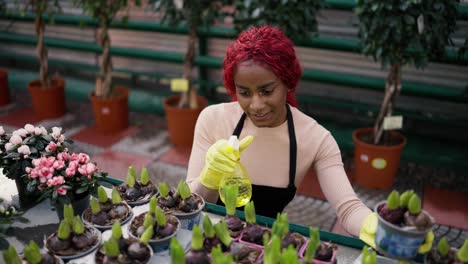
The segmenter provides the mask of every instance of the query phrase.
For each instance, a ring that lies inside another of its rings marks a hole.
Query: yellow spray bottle
[[[219,187],[219,194],[221,199],[224,204],[225,200],[223,189],[225,185],[238,185],[238,195],[236,205],[236,207],[240,207],[246,205],[250,201],[252,194],[252,185],[246,170],[240,161],[240,154],[235,156],[239,157],[238,161],[237,159],[236,165],[232,174],[227,174],[221,179]],[[237,136],[231,136],[228,141],[231,148],[227,151],[239,152],[239,141]]]

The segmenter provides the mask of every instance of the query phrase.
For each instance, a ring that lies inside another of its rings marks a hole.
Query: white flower
[[[42,132],[42,135],[47,135],[48,134],[46,129],[44,128],[46,127],[41,126],[40,128]]]
[[[42,133],[42,129],[39,127],[35,127],[34,132],[35,135],[41,135]]]
[[[10,139],[10,143],[15,144],[13,145],[18,145],[22,143],[23,140],[22,140],[21,136],[17,134],[13,134],[11,138]]]
[[[14,148],[14,145],[11,143],[6,143],[5,146],[5,150],[8,151]]]
[[[31,152],[29,146],[25,145],[23,145],[17,149],[18,153],[25,155],[29,155]]]
[[[34,126],[30,124],[26,124],[24,127],[25,130],[30,134],[34,134],[35,132],[35,128]]]
[[[53,127],[52,130],[52,134],[51,134],[54,139],[58,140],[60,138],[62,129],[61,127]]]
[[[11,134],[16,135],[18,135],[22,137],[26,137],[28,133],[28,131],[26,129],[22,128],[17,130],[16,130]]]
[[[65,137],[63,134],[59,136],[61,137],[58,138],[58,145],[62,145],[59,143],[63,143],[65,139]]]
[[[0,126],[0,136],[4,135],[5,133],[4,128],[3,130],[3,126]]]

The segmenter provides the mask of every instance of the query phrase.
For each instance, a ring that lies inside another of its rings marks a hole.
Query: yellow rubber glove
[[[240,153],[246,148],[250,145],[253,140],[253,136],[250,135],[243,138],[239,143],[239,150],[234,150],[230,143],[225,139],[219,140],[209,148],[206,154],[205,161],[205,166],[202,171],[200,176],[201,178],[201,183],[206,187],[210,189],[218,189],[220,181],[224,175],[234,172],[234,168],[237,162],[240,158]]]
[[[377,225],[378,221],[376,213],[370,213],[365,219],[361,227],[359,238],[364,242],[375,249],[376,247],[375,240],[375,236],[377,229]],[[418,252],[422,254],[426,253],[431,249],[434,238],[434,234],[431,230],[426,236],[423,244],[419,247]]]

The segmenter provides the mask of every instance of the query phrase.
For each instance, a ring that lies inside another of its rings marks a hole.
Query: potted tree
[[[25,11],[32,11],[35,15],[34,25],[37,37],[37,43],[36,50],[39,60],[40,67],[39,70],[39,79],[32,81],[28,84],[28,90],[30,94],[34,113],[41,120],[46,119],[59,118],[65,114],[65,82],[63,78],[55,76],[56,77],[50,77],[48,73],[48,51],[44,42],[44,38],[46,27],[46,22],[42,16],[46,15],[50,16],[60,11],[59,0],[52,1],[38,0],[28,0],[25,4]]]
[[[354,158],[355,162],[355,179],[358,184],[370,188],[388,188],[392,186],[398,169],[402,150],[406,143],[406,138],[398,132],[384,129],[384,118],[392,116],[396,99],[402,88],[402,67],[406,65],[413,65],[418,68],[424,68],[428,63],[429,59],[441,57],[445,54],[445,46],[452,43],[450,36],[455,29],[458,0],[430,0],[424,1],[416,0],[408,1],[404,0],[392,1],[372,1],[358,0],[355,11],[360,21],[360,36],[362,40],[364,54],[373,56],[374,60],[381,62],[382,68],[389,68],[385,86],[385,93],[377,119],[373,128],[365,128],[357,129],[353,134],[353,139],[355,146]]]
[[[109,28],[117,13],[127,7],[127,0],[107,1],[81,0],[74,0],[76,5],[82,7],[84,11],[94,18],[98,20],[99,24],[99,31],[98,42],[102,49],[100,64],[100,71],[96,79],[96,84],[95,91],[90,94],[90,99],[92,103],[96,124],[96,129],[103,134],[114,134],[120,132],[128,127],[128,105],[129,89],[125,87],[119,86],[113,87],[112,78],[112,63],[110,51],[111,43],[109,32]],[[134,4],[139,5],[141,1],[136,0]],[[127,19],[123,19],[125,22]]]
[[[185,22],[188,27],[187,48],[184,59],[184,69],[183,78],[187,81],[183,86],[185,91],[180,95],[170,96],[164,100],[163,105],[165,110],[170,142],[176,146],[183,148],[192,146],[195,124],[199,114],[207,104],[206,98],[197,95],[197,90],[193,84],[192,77],[195,62],[196,46],[198,35],[197,29],[201,25],[207,25],[213,22],[215,18],[219,15],[223,5],[223,1],[201,1],[181,0],[177,1],[169,0],[149,0],[149,3],[155,7],[155,11],[163,12],[164,16],[162,21],[167,21],[171,25],[176,25]]]

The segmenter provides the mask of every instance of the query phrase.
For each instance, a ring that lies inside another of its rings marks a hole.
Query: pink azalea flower
[[[83,165],[82,165],[78,170],[80,174],[84,175],[88,175],[89,176],[94,173],[97,169],[96,165],[93,163],[88,163]]]
[[[53,142],[48,142],[50,143],[46,146],[45,150],[48,152],[52,152],[56,150],[57,148],[57,144],[56,144]]]
[[[39,127],[35,127],[34,134],[37,135],[41,135],[42,133],[42,129]]]
[[[14,148],[14,144],[13,144],[9,142],[5,144],[5,150],[8,151]]]
[[[65,162],[60,160],[56,160],[53,165],[53,167],[55,170],[59,170],[65,167]]]
[[[60,138],[61,134],[62,128],[58,127],[54,127],[52,128],[52,132],[51,136],[56,140],[58,140]]]
[[[68,161],[70,159],[70,155],[66,152],[61,152],[57,154],[57,159],[63,161]]]
[[[43,135],[47,135],[48,134],[46,129],[44,128],[46,127],[41,126],[40,128],[42,132],[41,134]]]
[[[78,159],[79,163],[84,164],[89,162],[90,161],[90,157],[87,154],[81,153],[78,154]]]
[[[35,134],[35,128],[34,126],[30,124],[26,124],[24,127],[25,130],[30,134]]]
[[[31,154],[31,152],[29,146],[25,145],[23,145],[17,149],[18,153],[22,154],[26,156],[30,154]]]
[[[26,137],[28,133],[28,131],[26,129],[22,128],[17,130],[16,130],[11,134],[16,135],[17,135],[21,137]]]
[[[10,139],[10,141],[9,139],[10,143],[15,144],[13,145],[18,145],[22,143],[23,141],[21,136],[17,134],[13,134]]]
[[[60,188],[56,188],[58,189],[56,190],[59,195],[66,195],[67,193],[67,189],[66,189],[63,187],[58,187]]]

